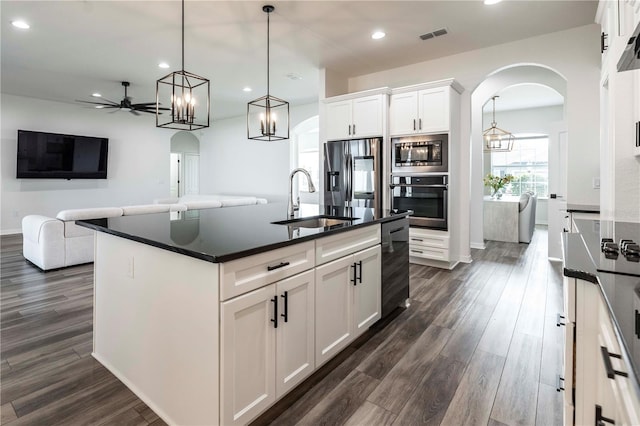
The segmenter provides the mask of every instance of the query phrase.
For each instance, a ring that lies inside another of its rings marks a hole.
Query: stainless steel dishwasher
[[[383,223],[381,226],[382,240],[381,244],[382,254],[382,281],[381,285],[382,289],[382,318],[388,315],[399,306],[408,307],[409,297],[409,221],[408,217],[404,216],[399,219]]]

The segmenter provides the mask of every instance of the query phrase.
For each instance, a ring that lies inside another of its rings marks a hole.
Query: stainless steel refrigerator
[[[364,139],[326,142],[324,146],[324,189],[324,206],[365,207],[382,208],[381,183],[382,178],[381,167],[381,156],[382,138]]]

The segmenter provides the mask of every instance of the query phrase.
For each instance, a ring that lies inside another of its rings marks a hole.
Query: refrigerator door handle
[[[353,199],[353,158],[351,154],[348,154],[347,157],[348,184],[346,188],[345,200],[351,202]]]

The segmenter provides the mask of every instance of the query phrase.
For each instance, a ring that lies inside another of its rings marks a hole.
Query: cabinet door
[[[353,255],[349,255],[316,268],[316,358],[316,367],[323,364],[348,345],[352,341],[353,301],[353,292],[351,288],[355,272]]]
[[[353,100],[352,114],[353,118],[351,136],[358,138],[378,136],[383,136],[383,95],[373,95]]]
[[[390,108],[389,112],[390,116],[389,124],[390,134],[392,136],[411,134],[417,132],[418,106],[418,92],[409,92],[407,93],[403,93],[391,95]]]
[[[381,318],[381,249],[380,244],[370,248],[354,254],[354,261],[357,266],[357,283],[353,286],[354,294],[354,337],[358,336],[368,329],[374,323]]]
[[[279,301],[279,322],[276,334],[276,395],[278,399],[311,374],[315,367],[314,338],[315,327],[314,323],[315,313],[315,277],[313,269],[282,281],[276,284]]]
[[[221,304],[221,363],[220,372],[221,384],[220,388],[221,400],[221,424],[229,425],[246,424],[268,407],[275,401],[275,342],[274,313],[275,284],[273,284],[237,297]]]
[[[419,102],[418,130],[420,133],[443,132],[447,132],[449,128],[449,87],[442,87],[438,88],[421,90],[418,94]]]
[[[351,137],[352,113],[352,100],[346,100],[348,101],[333,102],[326,104],[326,136],[327,140],[339,140],[346,139]]]

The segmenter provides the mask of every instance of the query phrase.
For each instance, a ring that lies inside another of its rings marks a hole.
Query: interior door
[[[184,155],[183,178],[184,185],[183,186],[183,195],[199,194],[199,154],[185,153]]]
[[[567,149],[568,135],[566,123],[554,123],[551,127],[551,131],[549,137],[549,189],[548,212],[548,258],[554,260],[562,260],[561,233],[570,231],[566,226],[567,220],[567,203],[566,199],[567,185]]]

